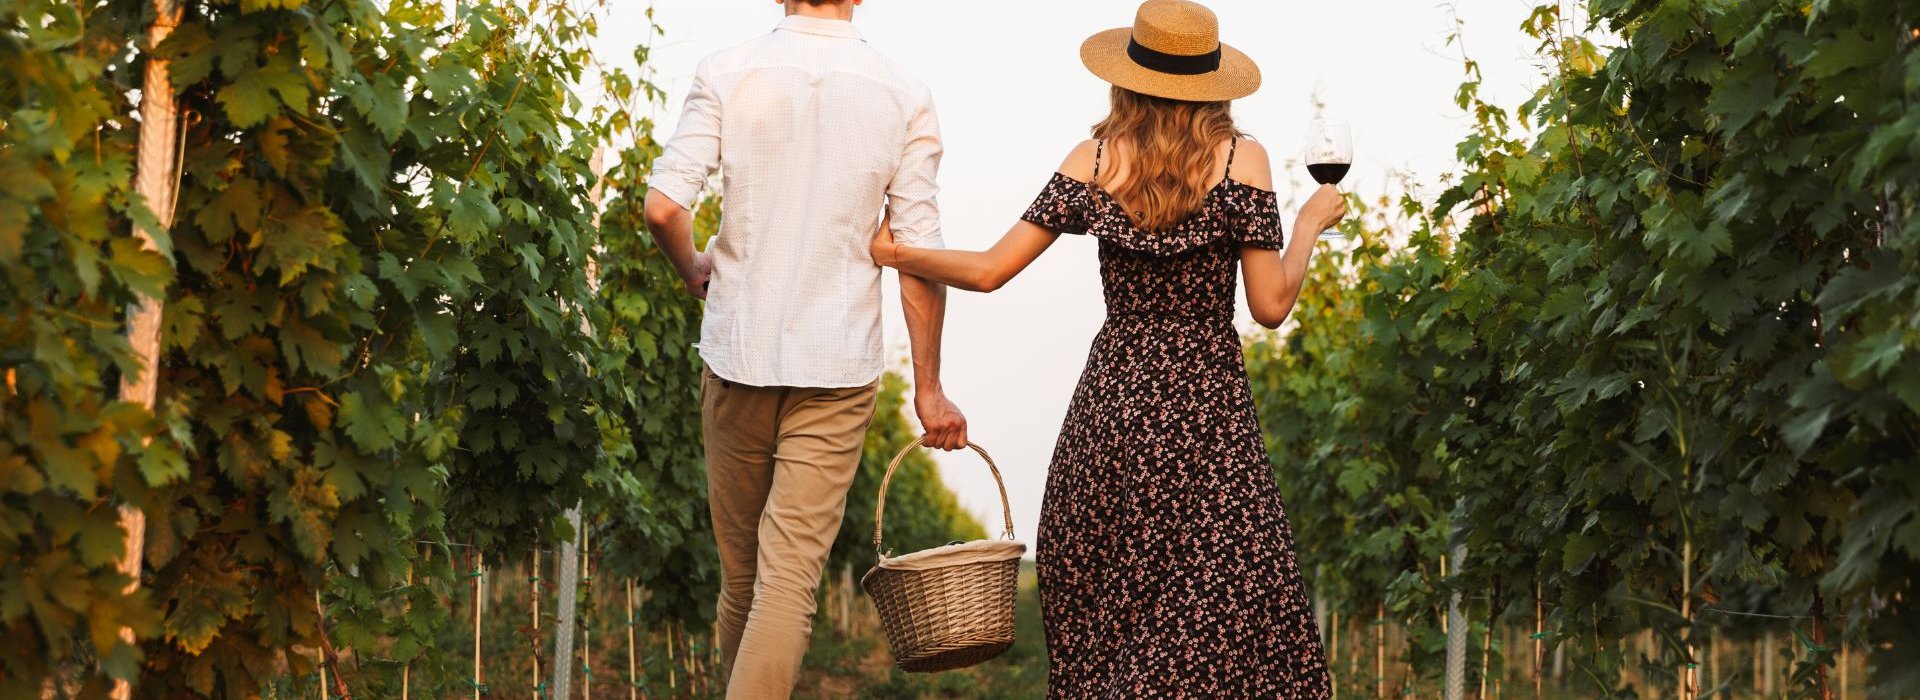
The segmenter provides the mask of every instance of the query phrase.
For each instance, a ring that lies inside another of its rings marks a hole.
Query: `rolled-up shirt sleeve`
[[[719,169],[721,156],[720,102],[711,80],[708,65],[704,61],[697,69],[674,134],[659,157],[655,159],[647,184],[650,190],[657,191],[689,210],[694,208],[711,175]]]
[[[939,210],[936,200],[939,189],[937,184],[939,165],[944,150],[931,94],[922,89],[918,106],[909,118],[900,164],[888,187],[888,207],[895,239],[900,244],[924,248],[944,248]]]

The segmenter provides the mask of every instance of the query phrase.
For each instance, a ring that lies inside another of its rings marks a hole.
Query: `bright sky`
[[[1248,53],[1263,69],[1262,90],[1234,105],[1239,127],[1265,142],[1277,162],[1298,153],[1318,94],[1328,116],[1353,122],[1356,162],[1345,188],[1368,197],[1385,191],[1390,171],[1408,171],[1436,195],[1438,176],[1452,171],[1454,148],[1469,123],[1451,100],[1463,73],[1459,47],[1445,43],[1456,13],[1464,22],[1466,47],[1485,73],[1484,95],[1498,105],[1519,105],[1540,82],[1531,40],[1517,29],[1534,4],[1526,0],[1464,0],[1445,6],[1418,0],[1347,0],[1341,1],[1207,0],[1221,18],[1223,41]],[[1133,0],[869,0],[856,11],[855,23],[871,44],[918,75],[934,92],[946,140],[941,202],[948,247],[981,250],[996,241],[1024,210],[1071,147],[1105,114],[1108,86],[1085,71],[1077,57],[1081,41],[1096,31],[1132,24]],[[1068,236],[1005,288],[990,296],[953,291],[947,316],[944,377],[948,393],[969,417],[971,438],[992,453],[1004,474],[1020,538],[1033,543],[1050,456],[1068,403],[1104,314],[1094,241]],[[655,42],[653,68],[670,101],[655,117],[661,139],[671,134],[694,67],[704,55],[770,31],[785,11],[772,0],[659,0],[651,4],[666,35]],[[940,456],[944,479],[985,524],[999,521],[992,479],[971,453]],[[602,57],[625,57],[646,35],[643,1],[620,0],[601,31]],[[905,334],[889,272],[887,332],[896,357],[905,357]],[[1311,183],[1303,169],[1293,173],[1293,192],[1304,192]]]

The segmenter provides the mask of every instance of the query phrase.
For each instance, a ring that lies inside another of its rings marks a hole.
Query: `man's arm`
[[[908,330],[914,372],[916,413],[925,432],[923,439],[926,446],[947,451],[967,446],[967,420],[955,404],[946,397],[941,380],[941,349],[946,303],[946,286],[903,273],[900,277],[902,304]],[[937,203],[937,174],[943,149],[936,116],[930,95],[923,93],[920,107],[910,119],[900,166],[888,188],[889,221],[895,240],[903,245],[942,248]]]
[[[927,446],[938,449],[953,450],[965,447],[968,439],[966,419],[957,406],[946,396],[940,379],[942,338],[946,303],[946,286],[903,274],[900,278],[902,302],[910,341],[915,385],[915,410],[925,432],[924,441]]]
[[[696,250],[693,239],[693,218],[688,209],[656,189],[648,192],[645,204],[645,218],[647,226],[657,245],[679,272],[690,294],[704,301],[707,295],[707,287],[711,272],[711,258],[709,253]]]
[[[719,168],[721,148],[720,135],[720,103],[709,79],[707,66],[703,63],[696,71],[676,132],[654,163],[644,207],[646,224],[656,243],[678,270],[691,295],[705,300],[711,269],[710,255],[696,250],[693,240],[692,210],[709,177]]]

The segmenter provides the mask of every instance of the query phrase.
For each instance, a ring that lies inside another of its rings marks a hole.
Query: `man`
[[[942,146],[929,91],[863,41],[850,20],[861,0],[778,0],[788,15],[772,33],[707,57],[698,67],[675,135],[655,163],[645,207],[649,229],[695,296],[708,300],[699,349],[705,363],[703,415],[712,521],[721,557],[723,586],[718,608],[719,643],[730,674],[728,698],[788,698],[811,634],[817,585],[844,512],[846,491],[855,476],[882,372],[881,272],[866,251],[883,207],[898,243],[941,247],[935,183]],[[966,445],[966,420],[944,394],[938,373],[946,290],[938,285],[902,275],[901,292],[912,351],[916,410],[929,447],[951,450]],[[706,253],[694,248],[690,210],[714,171],[724,174],[721,231]]]

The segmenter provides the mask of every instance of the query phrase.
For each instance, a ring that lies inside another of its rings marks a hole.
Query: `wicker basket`
[[[887,555],[882,547],[882,528],[887,490],[892,476],[906,455],[921,445],[917,439],[893,458],[883,479],[877,503],[873,538],[879,563],[862,577],[862,586],[877,607],[896,665],[908,672],[935,672],[968,667],[994,658],[1012,646],[1014,640],[1015,604],[1019,564],[1026,548],[1014,540],[1013,523],[1003,481],[990,456],[979,445],[968,445],[985,460],[999,487],[1005,525],[1002,540],[985,540],[951,545],[894,558]]]

